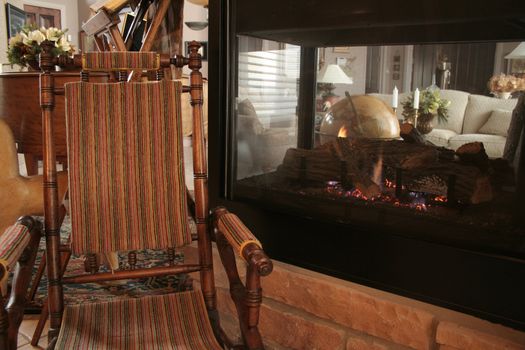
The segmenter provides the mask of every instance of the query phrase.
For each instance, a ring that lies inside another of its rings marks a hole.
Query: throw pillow
[[[511,121],[512,115],[512,111],[499,109],[495,109],[497,110],[493,110],[489,118],[485,124],[480,128],[478,132],[483,134],[487,134],[498,135],[506,137],[509,126]]]

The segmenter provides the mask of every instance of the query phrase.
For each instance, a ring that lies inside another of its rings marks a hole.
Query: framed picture
[[[141,23],[137,25],[134,31],[133,36],[133,40],[132,44],[130,51],[140,51],[142,44],[147,21],[143,19]],[[124,18],[123,31],[123,38],[127,38],[126,37],[131,29],[132,22],[134,21],[135,16],[131,13],[127,13]]]
[[[15,36],[19,32],[20,32],[22,28],[26,22],[26,12],[8,3],[6,5],[6,12],[7,26],[8,38]]]
[[[346,46],[346,47],[341,46],[339,47],[334,47],[333,50],[334,53],[349,53],[350,51],[350,47]]]
[[[347,58],[341,57],[337,57],[336,60],[336,64],[340,66],[346,66],[347,62]]]
[[[199,52],[201,54],[202,58],[203,61],[207,61],[208,52],[207,45],[208,44],[207,41],[203,41],[199,42],[201,45]],[[189,54],[189,44],[192,42],[190,41],[185,41],[185,55],[188,56]]]

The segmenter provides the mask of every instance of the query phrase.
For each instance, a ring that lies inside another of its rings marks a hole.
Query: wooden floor
[[[47,345],[47,338],[48,324],[46,324],[44,331],[37,347],[33,347],[30,343],[32,337],[36,326],[38,321],[39,315],[26,315],[21,325],[19,330],[18,341],[18,345],[17,349],[29,350],[30,349],[45,349]]]

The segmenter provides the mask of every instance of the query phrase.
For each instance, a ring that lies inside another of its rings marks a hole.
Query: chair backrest
[[[175,81],[140,82],[103,84],[80,82],[66,84],[65,88],[66,102],[66,116],[68,143],[68,159],[70,174],[69,184],[72,228],[72,250],[74,254],[95,253],[144,249],[164,249],[183,246],[192,242],[188,222],[182,141],[182,124],[180,102],[182,85]]]

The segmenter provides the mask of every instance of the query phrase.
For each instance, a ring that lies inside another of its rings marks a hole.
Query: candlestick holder
[[[417,128],[418,118],[419,113],[419,109],[415,109],[414,112],[414,128]]]

